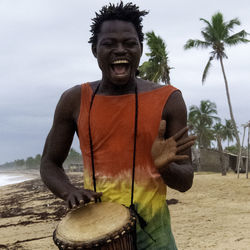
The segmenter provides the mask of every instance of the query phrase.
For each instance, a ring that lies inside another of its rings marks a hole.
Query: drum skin
[[[59,249],[94,249],[109,250],[113,249],[126,250],[135,249],[134,242],[136,218],[127,207],[124,206],[117,203],[107,202],[100,202],[98,203],[90,203],[82,207],[71,210],[59,223],[53,235],[53,240]]]

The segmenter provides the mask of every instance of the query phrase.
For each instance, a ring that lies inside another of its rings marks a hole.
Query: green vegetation
[[[189,108],[188,121],[189,126],[192,132],[197,135],[197,144],[198,148],[210,148],[212,147],[214,140],[217,144],[217,149],[220,154],[220,163],[221,167],[222,175],[226,175],[227,170],[226,169],[224,157],[223,143],[222,142],[227,140],[229,147],[229,142],[234,140],[235,135],[231,120],[225,120],[225,125],[222,124],[220,119],[217,114],[216,104],[208,100],[201,101],[199,106],[193,105]],[[237,149],[233,153],[237,154],[239,152],[237,147],[234,146],[233,149]]]
[[[204,70],[202,77],[202,83],[204,83],[211,65],[212,60],[216,58],[220,63],[224,79],[225,85],[228,104],[232,123],[234,130],[235,137],[237,142],[238,148],[240,148],[240,140],[236,124],[234,117],[230,98],[228,82],[227,80],[223,63],[223,59],[228,58],[225,52],[225,46],[231,46],[236,45],[240,43],[246,43],[250,41],[246,39],[248,34],[244,29],[239,32],[234,34],[230,34],[233,29],[235,25],[240,25],[240,22],[238,18],[233,19],[227,22],[224,22],[223,15],[219,12],[212,16],[211,22],[203,18],[199,19],[204,22],[206,26],[205,26],[201,32],[202,36],[203,36],[204,40],[193,39],[189,39],[184,46],[184,49],[197,48],[211,48],[210,56],[207,64]]]
[[[150,32],[146,32],[146,39],[148,47],[149,47],[150,53],[145,54],[149,57],[148,61],[144,62],[139,68],[139,76],[144,79],[152,81],[157,83],[161,81],[166,84],[170,84],[170,79],[169,72],[171,68],[168,65],[168,54],[166,51],[166,46],[164,42],[160,36],[156,36],[154,32]]]
[[[40,168],[41,156],[42,155],[38,154],[34,157],[28,157],[25,161],[24,159],[20,159],[10,162],[5,163],[1,165],[0,164],[0,169],[7,168],[13,170],[18,168],[19,169],[21,168],[26,169],[38,169]],[[69,152],[68,156],[64,163],[64,166],[67,168],[70,164],[75,163],[80,164],[78,163],[82,163],[82,158],[81,154],[77,152],[74,148],[71,148]]]
[[[221,119],[217,115],[217,108],[215,103],[208,100],[202,100],[199,106],[193,105],[189,107],[188,122],[189,127],[191,132],[197,135],[197,146],[205,148],[211,148],[213,144],[213,140],[217,142],[217,149],[219,150],[221,142],[226,141],[229,149],[229,143],[234,141],[235,137],[234,129],[232,125],[232,121],[225,119],[225,125],[221,124]],[[237,152],[237,148],[236,150],[233,152]]]
[[[83,163],[82,158],[82,157],[81,153],[79,153],[73,148],[71,148],[69,152],[68,156],[64,163],[64,166],[68,166],[67,167],[71,164],[73,163],[76,164],[80,164],[78,163],[82,164]]]
[[[211,142],[214,138],[214,135],[212,127],[213,125],[216,121],[220,121],[220,117],[217,117],[217,113],[216,104],[208,100],[204,100],[202,101],[201,101],[199,106],[193,105],[189,108],[188,123],[189,126],[193,133],[197,135],[197,141],[198,147],[210,148],[211,146]]]

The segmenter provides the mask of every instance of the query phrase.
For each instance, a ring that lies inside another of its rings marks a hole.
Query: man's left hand
[[[184,134],[188,132],[188,127],[186,127],[180,130],[174,135],[167,139],[164,138],[166,127],[166,121],[161,119],[159,128],[158,135],[154,142],[152,146],[151,152],[152,158],[157,169],[160,169],[164,167],[169,165],[172,162],[187,160],[189,159],[189,155],[184,155],[178,154],[183,151],[184,151],[194,145],[196,137],[194,135],[183,138]]]

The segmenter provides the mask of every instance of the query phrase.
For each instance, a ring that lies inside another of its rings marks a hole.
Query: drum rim
[[[72,243],[66,242],[61,239],[57,238],[56,231],[57,233],[57,226],[53,233],[53,240],[55,244],[59,247],[59,249],[86,249],[95,247],[99,247],[110,244],[116,240],[123,237],[127,234],[132,232],[136,230],[136,216],[134,212],[130,209],[124,205],[121,205],[128,209],[130,214],[128,222],[119,230],[114,233],[110,234],[107,234],[107,236],[101,240],[94,240],[89,242],[81,241],[76,242]]]

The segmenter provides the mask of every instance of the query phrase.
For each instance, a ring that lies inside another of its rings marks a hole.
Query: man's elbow
[[[188,177],[185,178],[185,179],[180,186],[178,190],[178,191],[182,192],[186,192],[187,191],[191,188],[193,184],[193,180],[194,176],[193,172],[191,173],[190,173]]]

